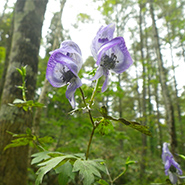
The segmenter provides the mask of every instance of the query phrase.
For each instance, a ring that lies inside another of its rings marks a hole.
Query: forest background
[[[68,114],[72,109],[65,95],[66,87],[60,88],[53,88],[45,79],[46,69],[50,51],[58,48],[63,40],[71,39],[80,45],[84,59],[84,65],[80,73],[83,83],[83,88],[87,97],[93,92],[92,85],[87,79],[90,75],[86,75],[95,68],[95,62],[90,52],[91,41],[102,24],[108,24],[114,22],[116,26],[116,36],[123,36],[134,63],[127,71],[120,75],[113,74],[108,89],[103,95],[99,90],[97,94],[94,115],[99,117],[98,109],[105,104],[109,115],[119,117],[138,122],[149,127],[152,137],[143,134],[124,125],[113,122],[102,126],[95,133],[90,151],[90,158],[100,158],[105,160],[110,171],[111,176],[115,177],[121,172],[128,157],[132,160],[137,162],[129,167],[127,173],[120,177],[114,184],[125,184],[129,185],[164,183],[168,177],[165,175],[161,157],[162,142],[170,143],[170,149],[178,161],[184,172],[185,162],[175,154],[185,154],[184,136],[185,108],[185,84],[184,80],[185,58],[185,0],[179,0],[128,0],[95,0],[84,3],[82,7],[92,7],[95,13],[91,12],[84,8],[79,10],[75,16],[72,12],[75,7],[72,0],[48,1],[42,0],[43,7],[47,5],[41,39],[40,46],[40,55],[38,59],[38,69],[33,67],[35,73],[34,77],[36,84],[29,84],[29,79],[25,82],[28,87],[27,97],[46,105],[42,108],[33,108],[32,114],[28,115],[23,112],[21,114],[23,122],[29,118],[30,122],[23,127],[17,126],[15,116],[6,120],[7,130],[16,134],[25,133],[27,128],[31,128],[33,133],[44,139],[46,150],[70,153],[85,153],[91,129],[87,113]],[[6,82],[10,71],[8,71],[9,66],[14,65],[11,54],[14,43],[13,38],[15,27],[16,15],[15,4],[9,4],[11,0],[4,1],[4,6],[0,13],[0,94],[1,98],[0,123],[1,132],[0,141],[4,143],[0,149],[10,143],[13,137],[3,135],[5,126],[4,111],[4,104],[12,103],[15,98],[21,98],[21,89],[11,92],[9,97],[4,95],[7,89],[7,84],[12,84],[11,81]],[[7,159],[3,158],[4,154],[0,153],[1,164],[11,158],[10,163],[12,178],[20,173],[18,165],[14,160],[24,156],[24,147],[8,148],[6,155]],[[26,148],[27,153],[25,159],[28,163],[28,176],[23,172],[26,184],[34,184],[38,167],[30,164],[31,153],[38,152],[38,149],[32,149]],[[43,184],[57,184],[61,182],[59,178],[52,170],[43,178]],[[76,91],[75,98],[79,107],[83,107],[79,90]],[[15,75],[13,88],[18,89],[14,86],[22,84],[21,78]],[[8,167],[3,167],[1,175],[6,171],[10,175]],[[50,9],[54,2],[57,7],[57,11]],[[48,12],[52,18],[48,26]],[[28,64],[22,61],[18,67]],[[108,177],[104,173],[103,178],[108,181]],[[44,19],[44,8],[41,12]],[[70,184],[78,184],[71,180]],[[14,96],[11,93],[19,91]],[[79,6],[84,2],[78,1]],[[28,67],[27,75],[31,71]],[[24,26],[25,30],[29,28]]]

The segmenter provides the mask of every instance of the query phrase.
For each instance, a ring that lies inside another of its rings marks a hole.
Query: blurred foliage
[[[147,126],[152,132],[152,137],[147,137],[147,143],[145,161],[146,170],[143,179],[140,179],[140,166],[142,162],[142,134],[136,130],[117,122],[106,120],[99,125],[95,133],[90,151],[90,160],[96,158],[100,158],[106,161],[106,165],[112,178],[113,179],[123,172],[128,157],[136,162],[129,167],[126,174],[122,176],[113,183],[116,185],[123,185],[121,184],[133,185],[166,184],[168,178],[164,173],[164,167],[161,159],[160,132],[159,127],[161,130],[163,142],[169,140],[168,131],[165,119],[164,106],[164,101],[161,94],[161,88],[159,84],[158,71],[152,43],[151,32],[148,3],[144,0],[137,1],[123,1],[110,0],[106,1],[98,1],[102,3],[99,8],[105,18],[106,23],[114,22],[118,21],[117,28],[117,33],[122,36],[125,32],[125,27],[127,27],[131,36],[126,39],[130,41],[129,46],[133,55],[135,74],[128,70],[119,76],[112,74],[108,89],[105,93],[101,93],[101,87],[103,83],[104,77],[100,78],[100,84],[94,101],[92,113],[94,121],[98,121],[102,115],[99,110],[102,106],[107,106],[107,115],[113,118],[124,118],[133,122],[141,123],[146,118],[141,116],[142,94],[142,65],[140,53],[140,42],[138,38],[138,15],[137,8],[139,3],[143,3],[142,16],[149,23],[145,23],[144,32],[144,40],[148,46],[144,48],[145,52],[149,51],[149,55],[145,56],[147,72],[146,70],[147,81],[146,112]],[[39,176],[38,182],[42,181],[42,185],[51,184],[65,184],[74,185],[81,184],[79,178],[74,178],[71,172],[72,166],[70,159],[57,169],[56,166],[49,166],[49,161],[59,156],[47,154],[56,152],[69,154],[85,153],[91,131],[91,124],[84,106],[79,89],[75,92],[75,97],[79,110],[69,114],[72,110],[70,105],[65,95],[66,87],[58,88],[54,88],[50,86],[49,91],[46,97],[46,104],[42,112],[40,126],[40,136],[34,136],[28,131],[22,135],[16,135],[16,133],[9,133],[16,139],[6,148],[29,144],[33,146],[33,141],[43,143],[46,151],[42,153],[44,163],[39,167],[43,174],[47,173],[44,178]],[[165,0],[163,1],[154,1],[155,8],[157,12],[158,21],[163,20],[159,31],[167,29],[167,22],[169,25],[169,34],[163,32],[164,36],[161,33],[161,44],[163,48],[169,45],[170,39],[173,43],[175,60],[181,60],[185,57],[184,14],[184,1],[173,1]],[[35,100],[38,99],[45,78],[45,74],[49,53],[52,49],[57,27],[57,22],[59,13],[55,13],[49,30],[47,35],[46,54],[45,58],[39,58],[38,74],[37,79],[37,88]],[[185,86],[179,94],[179,98],[181,111],[181,123],[178,119],[177,108],[175,107],[176,130],[178,138],[178,146],[177,150],[182,156],[177,156],[184,172],[185,164],[185,160],[181,159],[185,155],[183,135],[180,133],[184,131],[185,111]],[[7,45],[11,23],[12,14],[7,13],[0,25],[0,75],[2,75],[5,58]],[[79,75],[84,81],[94,75],[95,61],[91,55],[85,62]],[[29,185],[34,185],[36,177],[35,172],[39,169],[35,164],[40,161],[35,161],[39,155],[37,153],[32,156],[35,157],[29,170]],[[82,87],[85,93],[86,102],[89,102],[95,82],[86,82]],[[83,23],[93,22],[93,19],[87,14],[80,13],[77,17],[76,27]],[[170,93],[175,101],[174,88],[170,74],[173,65],[166,72],[169,78],[168,83],[171,84]],[[94,183],[95,185],[100,184],[110,184],[109,176],[105,173],[102,173],[102,179]],[[68,179],[65,179],[62,172],[58,177],[54,171],[48,172],[46,167],[53,168],[60,171],[66,171]],[[80,171],[83,177],[87,178],[83,172],[83,163],[80,157],[78,157],[80,165],[75,167],[75,173]],[[61,27],[60,32],[64,39],[69,38],[68,32]],[[58,47],[63,39],[61,37],[58,41]],[[135,19],[135,25],[131,22]],[[156,107],[158,102],[159,110]],[[149,99],[149,90],[151,96]],[[127,24],[130,19],[131,23]],[[167,54],[163,51],[163,55]]]

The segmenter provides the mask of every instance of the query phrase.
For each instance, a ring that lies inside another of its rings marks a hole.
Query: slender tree
[[[26,185],[27,179],[28,153],[29,146],[11,148],[4,151],[4,147],[11,142],[12,138],[10,134],[7,131],[19,134],[20,133],[25,133],[26,128],[31,128],[32,120],[32,111],[26,112],[20,108],[16,107],[11,107],[7,104],[13,102],[17,98],[22,99],[21,89],[16,88],[16,85],[22,85],[22,80],[20,75],[15,68],[21,68],[21,66],[27,65],[27,75],[26,79],[27,93],[27,99],[33,99],[36,84],[36,80],[38,61],[38,55],[40,43],[42,25],[46,8],[47,0],[40,1],[36,0],[31,1],[29,0],[21,1],[23,0],[17,0],[15,7],[14,22],[14,27],[12,40],[11,49],[9,57],[9,63],[6,74],[5,83],[3,90],[0,111],[0,178],[0,184],[3,185],[16,185],[14,184]]]
[[[142,24],[143,26],[143,17],[142,12],[144,5],[141,1],[139,4],[140,9],[139,14],[139,26],[140,44],[140,51],[142,67],[142,78],[143,82],[142,87],[142,121],[143,125],[146,125],[147,118],[146,105],[146,67],[144,55],[144,50],[143,52],[144,46],[143,29]],[[147,138],[145,134],[142,134],[142,151],[141,158],[142,158],[140,166],[141,168],[140,178],[141,180],[143,179],[143,175],[145,172],[146,161],[147,147]]]
[[[164,67],[161,51],[161,46],[159,41],[159,37],[158,30],[156,24],[155,14],[154,13],[153,0],[150,0],[150,12],[152,20],[153,36],[153,40],[156,53],[157,57],[158,67],[159,71],[160,81],[162,89],[165,106],[167,122],[169,130],[170,135],[171,149],[173,154],[175,154],[175,150],[177,146],[177,142],[176,135],[175,127],[174,108],[169,92],[169,89],[167,83],[167,78],[166,71]]]

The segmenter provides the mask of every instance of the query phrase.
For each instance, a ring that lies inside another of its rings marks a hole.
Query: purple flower
[[[119,37],[113,38],[113,34],[115,30],[115,26],[114,24],[110,24],[104,27],[102,26],[97,33],[96,37],[93,39],[91,47],[91,51],[93,56],[96,60],[96,64],[99,66],[95,75],[91,80],[95,80],[99,78],[103,75],[105,76],[105,81],[102,88],[102,92],[106,91],[108,83],[109,71],[115,72],[115,73],[119,74],[123,72],[130,67],[133,62],[133,61],[128,51],[123,37]]]
[[[68,99],[73,109],[75,107],[75,103],[74,94],[77,88],[78,88],[83,84],[78,76],[78,73],[82,66],[82,62],[81,51],[77,44],[72,41],[64,41],[63,43],[62,41],[60,48],[50,52],[51,55],[48,62],[46,73],[46,77],[47,79],[53,87],[61,87],[66,85],[69,84],[66,91],[66,96]]]
[[[180,169],[180,165],[175,161],[173,156],[169,150],[168,147],[168,143],[164,142],[166,143],[163,143],[162,158],[164,164],[165,170],[165,174],[168,175],[169,175],[170,181],[173,183],[171,184],[175,184],[177,181],[177,177],[176,172],[180,175],[182,175],[182,170]]]

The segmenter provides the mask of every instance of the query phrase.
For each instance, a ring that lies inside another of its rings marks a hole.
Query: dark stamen
[[[117,56],[115,55],[113,54],[115,53],[112,53],[110,58],[108,55],[104,55],[101,59],[101,64],[99,65],[109,70],[112,69],[114,69],[116,65],[116,63],[118,63],[120,62],[115,60],[117,60]]]
[[[64,72],[62,76],[63,76],[63,81],[67,83],[71,81],[70,80],[74,77],[76,77],[73,72],[72,73],[69,69],[68,71]]]

